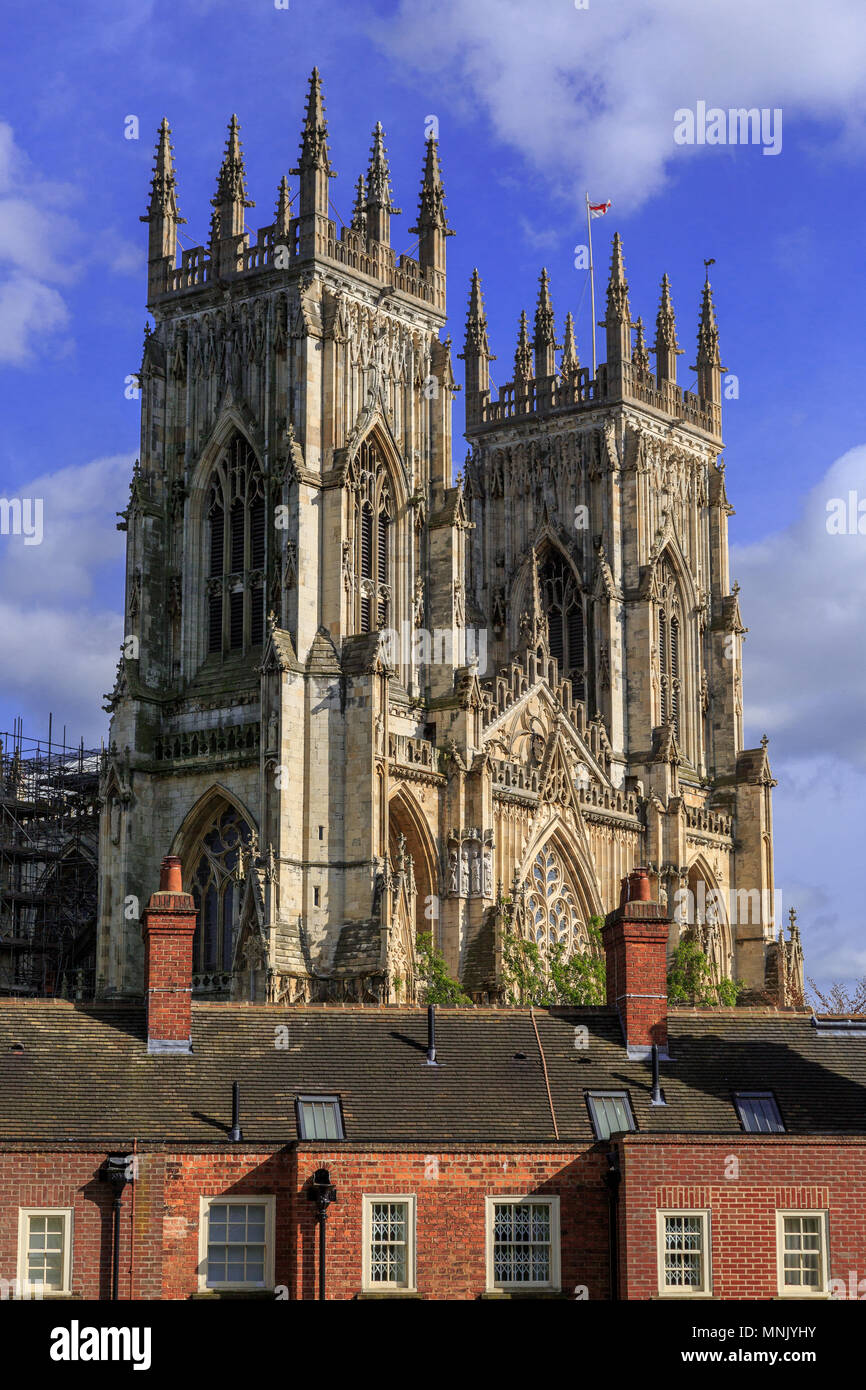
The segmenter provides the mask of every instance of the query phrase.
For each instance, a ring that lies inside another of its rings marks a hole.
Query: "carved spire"
[[[444,190],[438,152],[438,141],[431,136],[426,141],[425,160],[422,178],[417,225],[409,229],[411,234],[419,236],[419,264],[445,272],[445,238],[454,234],[447,224]]]
[[[166,117],[160,124],[152,174],[148,210],[140,220],[149,224],[148,246],[148,303],[157,295],[168,289],[170,275],[175,263],[177,244],[176,226],[186,221],[179,213],[173,157],[173,148],[170,142],[171,131]]]
[[[212,205],[219,211],[222,238],[242,236],[244,230],[244,210],[255,205],[247,196],[245,168],[240,140],[240,128],[237,117],[234,113],[229,124],[225,153],[218,177],[216,196],[212,200]]]
[[[555,341],[554,317],[549,288],[549,278],[547,270],[543,268],[540,276],[539,291],[534,324],[534,344],[535,375],[537,379],[555,375],[555,352],[559,345]]]
[[[676,359],[683,351],[677,346],[675,317],[670,290],[669,276],[664,272],[661,284],[661,293],[656,322],[656,339],[653,351],[656,356],[656,372],[658,379],[676,382]]]
[[[365,235],[367,226],[366,201],[366,192],[364,176],[359,175],[355,188],[355,197],[350,225],[352,230]]]
[[[602,326],[606,327],[608,369],[617,367],[631,358],[631,320],[621,238],[617,231],[613,239],[611,267],[607,290],[606,316]]]
[[[515,387],[519,391],[525,390],[526,383],[532,378],[532,355],[528,329],[528,322],[526,312],[521,310],[517,347],[515,355],[514,370]]]
[[[563,346],[560,370],[562,378],[566,380],[571,380],[575,378],[580,367],[575,337],[573,315],[570,310],[566,315]]]
[[[166,216],[176,222],[185,222],[179,215],[176,179],[174,170],[173,147],[170,140],[171,129],[165,116],[160,123],[154,159],[150,196],[147,214],[139,220],[147,222]]]
[[[279,186],[277,202],[275,212],[274,234],[276,239],[284,239],[288,237],[290,226],[290,201],[288,181],[284,173]]]
[[[481,393],[489,394],[489,362],[496,359],[490,354],[486,317],[479,273],[476,267],[472,274],[463,353],[459,355],[465,362],[467,424],[474,423],[479,419],[483,404]]]
[[[719,348],[719,333],[716,319],[711,287],[708,277],[708,266],[714,262],[710,261],[706,263],[706,273],[702,299],[698,338],[698,350],[696,368],[698,379],[698,395],[718,405],[721,401],[721,375],[724,369],[721,364]]]
[[[641,316],[639,316],[636,323],[636,339],[632,356],[633,365],[639,378],[647,378],[650,374],[650,362],[649,351],[646,341],[644,324]]]
[[[373,131],[373,141],[367,175],[367,197],[366,204],[368,240],[390,244],[390,216],[402,212],[391,201],[390,175],[382,125],[378,120]]]
[[[297,167],[288,172],[300,177],[298,210],[299,226],[299,251],[302,256],[309,256],[326,249],[328,239],[329,179],[336,176],[330,165],[324,104],[318,68],[314,68],[311,76],[304,123],[302,128],[300,154]]]
[[[330,164],[327,137],[327,126],[319,70],[315,66],[311,75],[304,123],[302,128],[299,166],[289,172],[302,176],[316,170],[328,177],[334,177]]]

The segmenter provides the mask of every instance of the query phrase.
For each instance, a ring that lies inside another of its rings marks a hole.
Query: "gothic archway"
[[[184,889],[192,894],[196,905],[197,921],[193,944],[193,976],[229,975],[232,968],[245,898],[244,875],[256,837],[253,821],[237,801],[224,788],[212,788],[190,811],[175,839],[173,850],[182,860]]]

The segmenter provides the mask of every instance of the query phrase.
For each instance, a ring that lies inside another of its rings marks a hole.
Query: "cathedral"
[[[740,602],[729,575],[719,336],[709,281],[700,301],[694,391],[677,384],[678,333],[666,275],[650,348],[642,319],[632,322],[622,243],[614,235],[603,325],[605,360],[593,371],[580,363],[571,313],[557,326],[548,275],[541,271],[533,320],[521,315],[511,380],[494,392],[481,276],[472,274],[462,351],[468,455],[454,479],[451,412],[458,386],[446,324],[446,248],[450,230],[436,138],[425,140],[412,256],[392,249],[393,196],[383,129],[377,122],[348,226],[332,220],[328,137],[319,71],[312,72],[296,167],[279,182],[273,222],[253,233],[238,122],[231,118],[206,244],[177,252],[180,212],[170,129],[161,123],[147,211],[149,314],[141,372],[141,448],[120,526],[127,538],[124,646],[112,695],[110,745],[102,780],[97,985],[102,998],[141,995],[144,963],[140,918],[166,854],[178,855],[197,909],[192,988],[199,998],[410,1003],[417,999],[417,934],[429,931],[450,972],[476,1004],[502,1003],[508,934],[567,955],[597,949],[591,921],[618,906],[622,876],[645,864],[657,898],[671,909],[670,948],[688,931],[700,940],[716,980],[739,979],[750,999],[795,1003],[802,994],[802,952],[795,922],[785,939],[774,894],[772,786],[766,745],[744,749]]]

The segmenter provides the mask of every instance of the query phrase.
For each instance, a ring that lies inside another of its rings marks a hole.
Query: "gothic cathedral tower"
[[[719,455],[721,370],[709,284],[701,308],[696,395],[676,386],[676,330],[665,279],[652,374],[640,321],[634,349],[621,248],[616,238],[607,307],[607,360],[594,379],[579,364],[570,314],[559,366],[547,274],[543,274],[532,343],[523,317],[513,380],[490,400],[487,332],[479,278],[473,277],[465,345],[467,432],[472,448],[464,477],[452,486],[451,404],[456,388],[445,324],[447,218],[436,139],[426,140],[413,255],[396,255],[390,240],[394,206],[383,130],[377,122],[348,227],[331,220],[329,148],[319,73],[312,73],[293,197],[283,176],[271,226],[245,231],[249,202],[238,122],[231,118],[207,243],[177,254],[178,198],[168,122],[160,130],[148,212],[148,306],[154,319],[141,366],[141,452],[121,526],[127,531],[126,636],[113,695],[110,753],[102,787],[98,988],[103,995],[136,995],[143,989],[140,914],[166,853],[177,854],[198,907],[193,990],[220,999],[406,1001],[415,998],[416,933],[431,930],[452,971],[479,1003],[502,997],[503,941],[509,930],[570,952],[590,948],[589,918],[616,905],[621,875],[644,861],[668,895],[684,889],[718,977],[739,975],[754,993],[795,994],[801,966],[798,942],[775,941],[770,774],[765,748],[742,750],[739,607],[727,574],[727,498]],[[748,921],[729,909],[752,892]]]

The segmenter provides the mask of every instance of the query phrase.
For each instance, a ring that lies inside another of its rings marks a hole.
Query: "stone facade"
[[[148,333],[143,356],[141,457],[121,525],[127,532],[126,640],[112,697],[111,747],[103,787],[98,975],[104,995],[141,994],[144,975],[140,913],[165,853],[178,856],[200,917],[194,945],[195,991],[265,1001],[409,1002],[415,997],[415,933],[430,929],[451,970],[478,1003],[502,998],[504,933],[515,929],[543,949],[591,950],[590,921],[617,903],[621,878],[636,862],[648,865],[656,893],[700,934],[716,972],[790,1003],[803,987],[799,935],[782,942],[774,915],[771,773],[765,748],[742,749],[741,614],[729,580],[718,331],[708,282],[700,312],[695,394],[676,385],[676,323],[665,277],[651,373],[642,323],[632,326],[621,244],[615,236],[606,312],[606,359],[594,376],[579,363],[570,314],[559,361],[549,283],[543,272],[531,341],[523,315],[513,377],[491,400],[487,328],[479,276],[473,275],[464,347],[468,458],[452,484],[452,349],[444,338],[447,221],[436,140],[426,141],[414,257],[394,255],[389,230],[394,208],[382,129],[377,123],[350,225],[338,232],[329,210],[330,157],[318,72],[312,74],[293,199],[283,177],[273,222],[251,238],[239,128],[233,116],[213,207],[210,244],[176,254],[179,213],[169,125],[160,129],[149,207]]]

